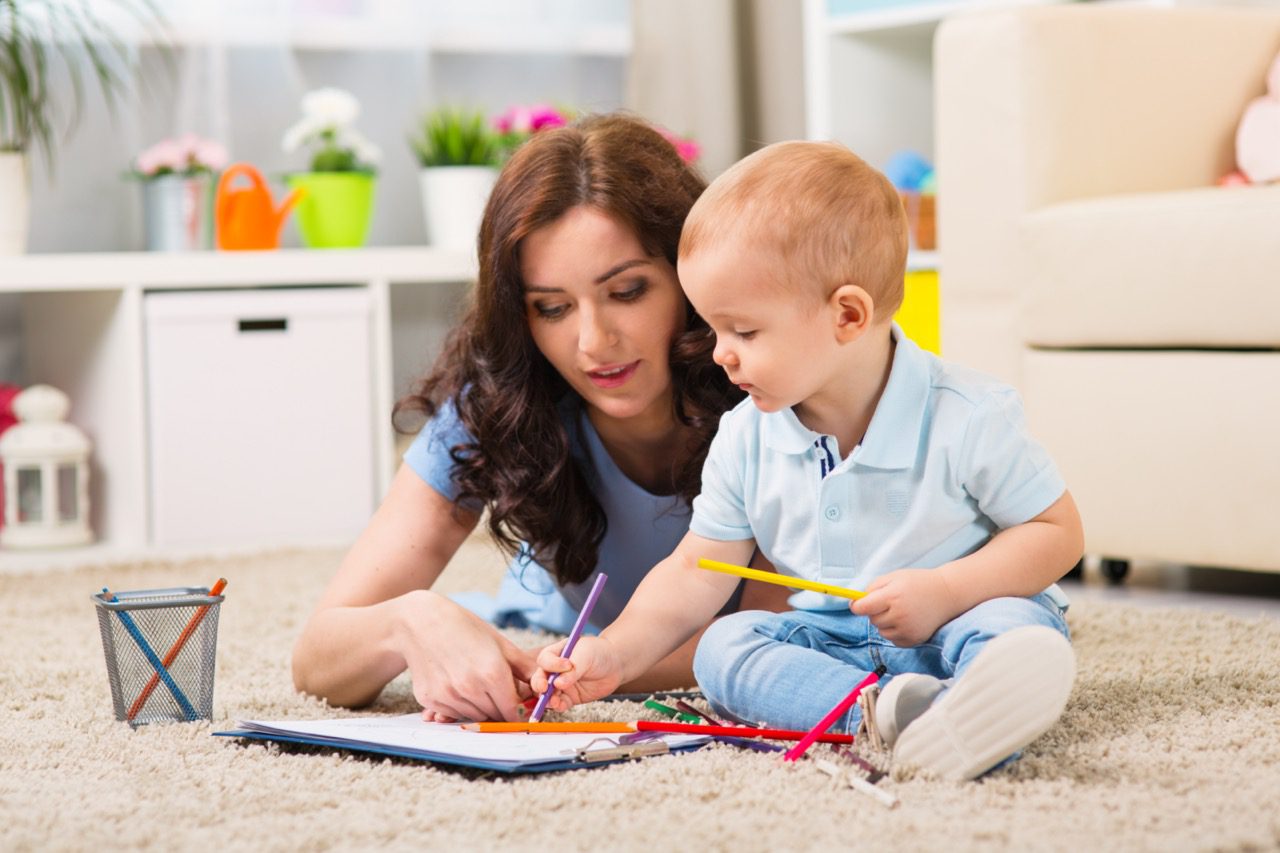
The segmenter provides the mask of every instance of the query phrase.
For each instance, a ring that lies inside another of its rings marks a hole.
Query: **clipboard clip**
[[[598,738],[575,752],[575,760],[587,763],[596,763],[640,758],[668,754],[670,750],[666,740],[656,739],[633,743],[620,744],[610,738]],[[594,746],[601,741],[609,745],[600,747]]]

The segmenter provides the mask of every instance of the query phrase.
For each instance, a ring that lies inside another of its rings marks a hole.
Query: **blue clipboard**
[[[268,724],[268,730],[245,728],[214,732],[213,736],[324,747],[331,749],[361,752],[513,774],[583,769],[647,757],[696,749],[710,741],[709,737],[700,736],[650,739],[632,743],[618,743],[618,737],[592,735],[578,740],[589,740],[585,747],[566,750],[572,754],[554,758],[492,760],[483,756],[452,753],[379,741],[378,737],[318,735],[302,731],[275,728],[283,724]],[[318,723],[298,723],[300,728]],[[544,735],[531,735],[540,739]]]

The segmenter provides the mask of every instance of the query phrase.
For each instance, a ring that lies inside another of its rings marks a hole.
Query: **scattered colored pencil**
[[[775,572],[768,572],[702,558],[698,560],[698,567],[763,582],[799,589],[803,589],[855,600],[865,596],[866,592],[780,574]]]
[[[212,605],[203,605],[196,610],[180,635],[168,651],[162,661],[166,670],[174,661],[189,638],[194,633]],[[160,674],[158,670],[144,687],[127,712],[127,720],[132,721],[144,706],[160,680]],[[226,578],[219,578],[208,592],[210,596],[220,595],[227,583]]]
[[[561,653],[561,657],[569,658],[586,624],[590,614],[600,595],[608,576],[602,572],[598,574]],[[530,715],[530,721],[536,723],[542,719],[554,690],[554,685],[558,673],[554,673],[549,676],[546,690],[539,699]]]
[[[689,734],[699,734],[782,740],[799,740],[810,734],[801,731],[726,725],[722,726],[661,721],[640,720],[632,722],[555,722],[551,723],[485,722],[463,724],[461,728],[468,731],[488,733],[548,733],[594,733],[605,734],[644,731]],[[818,735],[816,740],[823,742],[849,744],[853,742],[853,736],[845,734],[828,733]]]
[[[864,688],[876,682],[886,670],[883,664],[859,682],[850,693],[820,720],[818,724],[800,739],[798,743],[787,752],[783,758],[787,761],[795,761],[802,755],[814,741],[821,740],[831,725],[853,705]]]

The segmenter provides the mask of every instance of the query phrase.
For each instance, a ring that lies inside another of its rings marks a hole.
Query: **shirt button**
[[[838,506],[833,505],[826,507],[825,514],[826,518],[833,521],[839,518],[840,514],[840,510]]]

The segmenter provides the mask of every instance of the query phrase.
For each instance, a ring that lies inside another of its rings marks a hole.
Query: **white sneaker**
[[[916,766],[946,778],[958,780],[973,779],[1038,738],[1059,719],[1069,697],[1075,674],[1075,656],[1069,642],[1059,633],[1042,625],[1018,628],[991,640],[955,684],[933,705],[899,733],[894,751],[894,764]]]
[[[928,709],[936,696],[944,687],[943,682],[933,676],[917,673],[904,673],[893,677],[876,700],[874,712],[874,722],[885,747],[893,748],[901,732]]]

